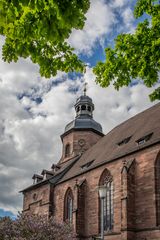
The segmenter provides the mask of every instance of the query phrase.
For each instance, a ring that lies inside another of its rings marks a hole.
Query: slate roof
[[[77,98],[75,106],[77,106],[80,102],[87,103],[89,102],[90,103],[94,105],[92,102],[92,100],[89,96],[83,95],[82,95],[78,98]]]
[[[41,186],[49,183],[56,184],[65,174],[75,163],[80,157],[82,155],[78,155],[80,156],[77,156],[71,159],[70,160],[58,165],[60,167],[59,170],[56,171],[55,175],[50,177],[50,178],[43,180],[35,184],[33,184],[26,188],[20,191],[21,192],[26,192],[32,190]]]
[[[64,176],[59,182],[67,181],[66,180],[90,170],[91,169],[99,166],[106,163],[117,159],[121,157],[139,150],[149,146],[158,142],[160,142],[160,102],[152,107],[142,112],[122,123],[116,127],[103,137],[93,146],[82,155],[82,156]],[[89,166],[84,167],[88,164]]]
[[[87,115],[83,115],[81,116],[80,116],[75,119],[68,124],[66,125],[65,129],[65,133],[71,130],[72,129],[78,130],[79,129],[92,129],[98,132],[102,133],[102,126],[92,118]]]
[[[91,98],[85,95],[81,95],[76,101],[75,107],[76,113],[77,111],[76,109],[79,107],[86,106],[90,107],[90,112],[88,109],[80,111],[80,113],[78,110],[78,112],[75,119],[66,125],[65,130],[65,134],[69,132],[67,131],[73,130],[71,129],[78,130],[87,129],[91,129],[95,131],[101,135],[103,135],[102,127],[101,124],[100,124],[93,119],[93,117],[92,113],[94,109],[94,105]]]
[[[114,161],[122,157],[135,152],[152,145],[160,142],[160,102],[152,107],[138,114],[117,126],[106,135],[103,137],[94,145],[81,156],[75,157],[66,162],[59,164],[60,168],[53,177],[30,186],[27,188],[21,191],[22,192],[28,191],[35,188],[47,183],[58,184],[69,179],[82,174],[92,169],[100,166],[107,163],[107,162]],[[146,139],[146,142],[143,140]]]

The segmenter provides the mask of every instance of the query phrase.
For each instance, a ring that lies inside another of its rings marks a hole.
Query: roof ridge
[[[89,171],[93,168],[98,167],[109,162],[114,160],[114,161],[126,156],[130,156],[138,151],[142,151],[144,149],[160,143],[160,128],[159,124],[160,118],[160,103],[158,103],[142,111],[130,118],[120,124],[114,128],[96,143],[88,149],[69,171],[65,175],[65,176],[61,178],[60,183],[66,180],[75,176],[81,175],[81,168],[85,163],[89,162],[94,159],[96,159],[91,167],[87,168],[85,172]],[[141,145],[137,144],[136,140],[139,139],[147,134],[153,132],[153,136],[150,140],[145,142]],[[128,137],[132,135],[130,142],[121,147],[117,146],[117,142],[124,136]]]
[[[159,103],[157,103],[150,107],[146,109],[141,111],[142,112],[137,113],[131,117],[130,117],[124,121],[117,125],[113,128],[106,134],[105,133],[105,137],[107,135],[114,130],[124,124],[128,121],[129,121],[134,118],[138,118],[137,117],[145,112],[149,111],[150,110],[155,107],[157,107],[157,105],[160,105],[160,101]]]

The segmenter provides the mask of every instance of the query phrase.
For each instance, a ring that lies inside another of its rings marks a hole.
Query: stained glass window
[[[114,217],[113,200],[113,179],[110,173],[107,169],[105,169],[101,176],[100,181],[100,186],[105,185],[107,189],[107,193],[105,198],[104,201],[104,229],[105,231],[109,231],[113,229]],[[100,211],[101,213],[101,208]]]
[[[70,223],[72,222],[73,210],[73,197],[72,190],[69,188],[66,193],[65,197],[64,210],[64,220],[70,222]]]

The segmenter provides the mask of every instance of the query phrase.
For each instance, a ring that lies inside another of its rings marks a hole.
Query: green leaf
[[[142,16],[145,13],[149,14],[151,18],[151,24],[147,19],[137,25],[136,31],[132,34],[119,34],[115,40],[115,44],[114,49],[106,48],[106,58],[105,62],[100,62],[95,66],[94,71],[96,75],[96,82],[103,87],[107,87],[112,82],[114,85],[115,89],[119,90],[120,87],[127,86],[131,83],[133,79],[137,78],[143,80],[144,84],[148,87],[152,87],[159,81],[160,63],[160,5],[158,1],[152,0],[138,0],[135,9],[135,16],[138,17]],[[150,95],[151,100],[160,99],[159,88]]]
[[[48,77],[56,74],[58,70],[73,71],[84,71],[84,65],[74,53],[73,50],[66,42],[73,29],[80,29],[84,26],[85,18],[85,14],[89,7],[89,0],[76,0],[72,1],[66,0],[49,0],[45,1],[41,0],[19,0],[21,1],[12,0],[8,1],[0,0],[0,34],[5,36],[6,38],[3,48],[3,59],[8,62],[15,61],[20,57],[30,57],[33,62],[39,64],[40,68],[40,72],[43,76]]]

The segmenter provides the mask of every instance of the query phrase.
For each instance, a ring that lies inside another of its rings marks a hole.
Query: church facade
[[[100,236],[101,220],[101,205],[98,190],[100,186],[106,186],[106,195],[104,199],[103,219],[104,225],[104,239],[111,240],[160,240],[160,103],[129,119],[116,127],[106,135],[103,134],[101,125],[93,119],[94,105],[91,98],[84,94],[77,99],[75,106],[76,115],[75,119],[66,126],[64,132],[61,136],[62,144],[62,154],[61,158],[57,164],[53,164],[50,170],[45,169],[39,174],[33,174],[33,184],[22,191],[24,196],[23,207],[23,212],[27,213],[44,214],[48,216],[54,216],[57,221],[66,221],[72,223],[78,239],[95,239]]]

